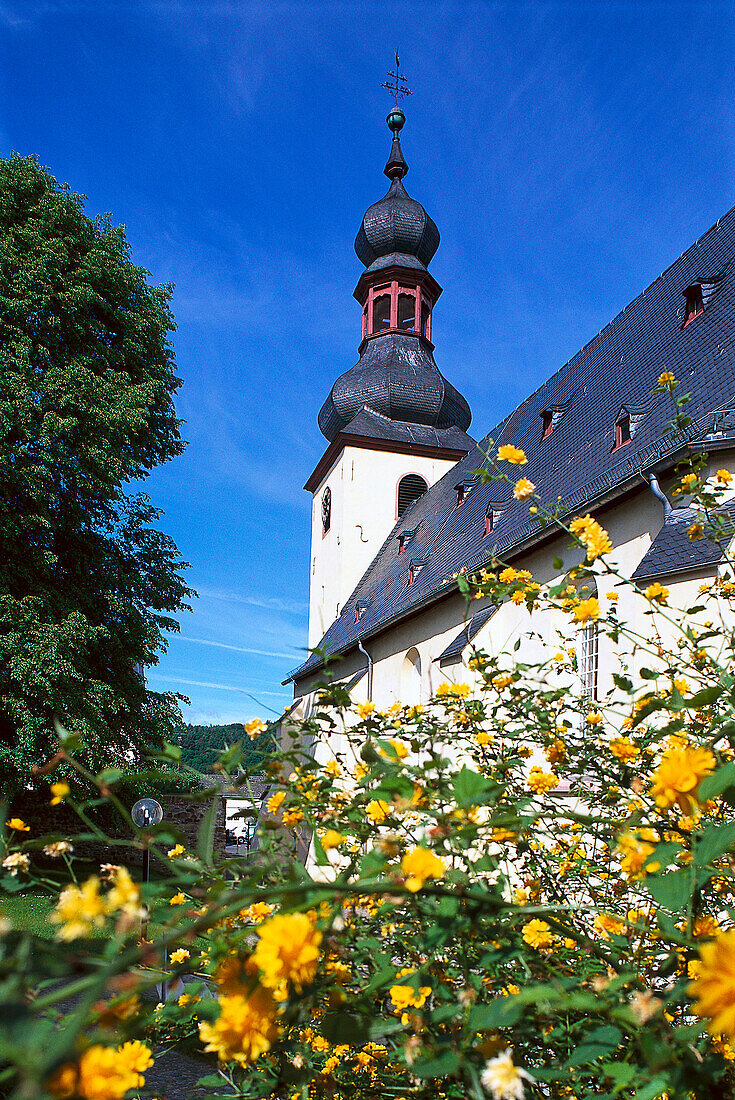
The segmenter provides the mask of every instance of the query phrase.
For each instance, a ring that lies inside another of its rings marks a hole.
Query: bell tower
[[[406,120],[397,95],[410,93],[399,71],[396,55],[395,84],[386,84],[395,94],[395,102],[386,119],[393,138],[385,173],[391,182],[387,194],[366,211],[354,245],[364,269],[353,294],[363,309],[358,363],[337,379],[319,413],[318,424],[329,445],[305,487],[313,495],[310,579],[309,647],[315,647],[340,611],[397,521],[419,497],[476,445],[466,433],[472,417],[467,401],[441,374],[433,358],[433,312],[442,290],[427,268],[439,245],[439,230],[421,205],[407,194],[403,182],[408,170],[398,138]]]

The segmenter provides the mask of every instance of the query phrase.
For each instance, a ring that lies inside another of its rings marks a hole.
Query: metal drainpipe
[[[368,676],[367,695],[368,701],[372,701],[373,677],[373,660],[370,655],[364,647],[361,640],[358,639],[357,644],[358,649],[366,656],[368,664],[367,663]]]
[[[664,511],[664,523],[668,519],[672,511],[672,506],[662,490],[655,474],[652,472],[647,475],[647,480],[651,491],[656,498],[660,500],[663,505]]]

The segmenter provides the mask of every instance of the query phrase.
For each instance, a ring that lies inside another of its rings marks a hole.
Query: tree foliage
[[[53,718],[84,733],[86,758],[95,769],[110,759],[130,759],[142,745],[170,737],[180,721],[175,697],[148,691],[143,674],[165,647],[163,631],[177,629],[174,618],[190,594],[182,578],[183,563],[172,540],[155,528],[160,514],[144,493],[130,493],[129,485],[183,450],[173,399],[178,386],[169,334],[175,326],[170,309],[171,287],[150,285],[146,271],[132,262],[124,231],[106,216],[92,219],[84,213],[83,198],[57,182],[33,157],[0,160],[0,767],[5,788],[27,783],[30,767],[47,757]]]
[[[205,774],[212,772],[213,766],[224,749],[238,742],[243,742],[244,736],[242,724],[233,723],[221,725],[207,725],[185,724],[178,734],[175,742],[182,750],[182,762],[190,768]],[[253,741],[245,740],[242,746],[242,766],[251,771],[255,771],[262,766],[273,747],[271,734],[267,732]]]

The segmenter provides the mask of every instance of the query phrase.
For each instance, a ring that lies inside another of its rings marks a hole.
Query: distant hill
[[[182,759],[185,764],[203,773],[211,773],[215,760],[224,747],[239,741],[243,743],[244,757],[244,766],[248,768],[258,767],[270,753],[272,742],[272,735],[267,731],[252,742],[247,735],[242,724],[233,723],[224,725],[185,725],[177,741],[182,750]]]

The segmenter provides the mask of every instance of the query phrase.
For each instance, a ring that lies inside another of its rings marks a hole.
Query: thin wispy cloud
[[[245,595],[228,591],[209,588],[205,586],[199,586],[197,590],[200,597],[205,597],[226,602],[235,602],[264,609],[297,614],[301,614],[308,609],[308,605],[305,601],[293,600],[285,600],[279,597],[269,597]]]
[[[287,653],[240,646],[193,637],[181,634],[176,636],[183,641],[215,648],[237,652],[281,659],[293,660],[297,655],[295,652]]]
[[[151,675],[149,679],[156,679],[161,681],[195,687],[201,687],[237,693],[252,697],[251,693],[240,687],[233,685],[207,681],[202,681],[179,677],[171,676],[156,673]],[[258,689],[258,694],[287,699],[291,697],[285,692],[266,691],[268,690]]]

